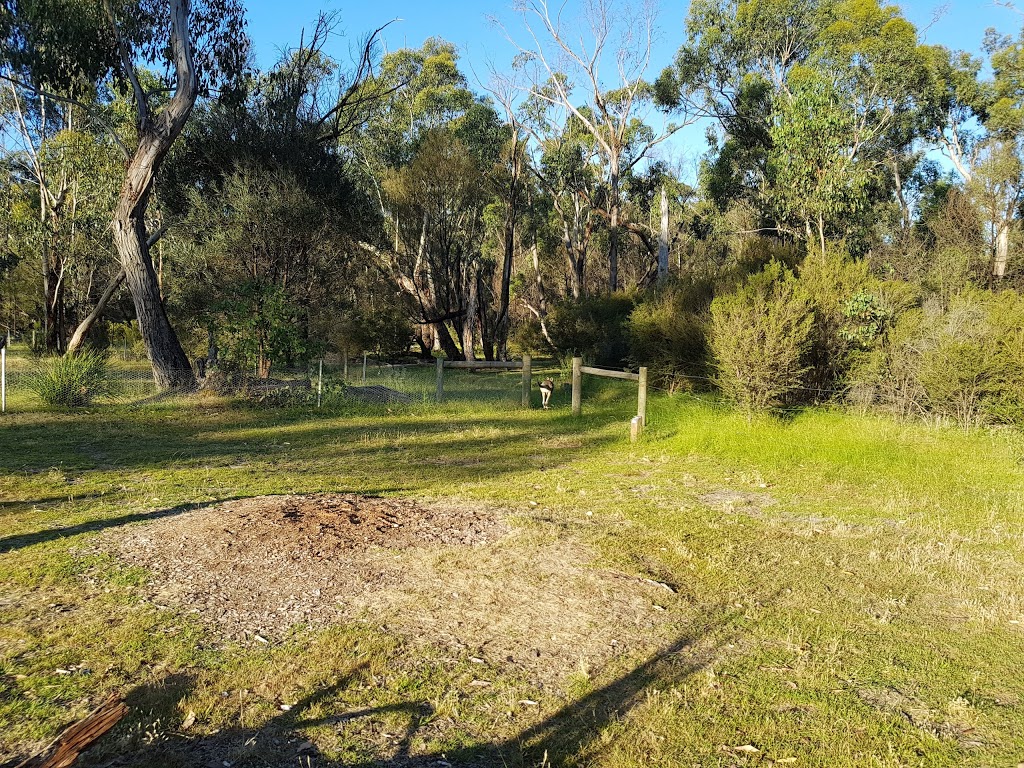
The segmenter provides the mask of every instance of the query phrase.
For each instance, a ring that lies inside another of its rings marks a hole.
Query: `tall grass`
[[[45,403],[50,406],[71,408],[89,406],[96,398],[112,394],[112,382],[105,354],[91,350],[85,350],[76,354],[53,358],[43,361],[38,371],[28,378],[28,387]]]

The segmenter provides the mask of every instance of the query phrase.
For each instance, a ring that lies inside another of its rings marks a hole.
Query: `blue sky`
[[[461,52],[463,68],[476,91],[475,76],[487,80],[489,64],[500,70],[508,68],[515,51],[491,17],[501,20],[515,39],[525,42],[525,33],[518,15],[512,9],[512,0],[451,0],[445,3],[428,0],[379,0],[375,2],[352,2],[348,0],[247,0],[249,31],[260,67],[271,66],[283,48],[297,44],[303,27],[310,28],[321,10],[339,12],[342,35],[330,44],[328,52],[343,63],[367,33],[392,19],[401,18],[384,32],[386,50],[420,46],[428,37],[439,36],[456,44]],[[994,27],[1004,34],[1017,34],[1024,22],[1024,15],[988,0],[909,0],[899,3],[906,17],[916,25],[927,42],[978,53],[986,27]],[[689,3],[676,0],[661,0],[659,20],[661,34],[651,64],[652,76],[670,63],[684,36],[683,27]],[[674,138],[666,152],[681,164],[684,175],[692,175],[698,158],[706,148],[701,127],[697,126]]]
[[[310,26],[321,9],[338,11],[346,37],[336,41],[332,52],[340,58],[367,32],[393,18],[402,18],[387,31],[385,39],[390,50],[408,46],[417,47],[430,36],[439,36],[458,44],[466,59],[482,70],[489,56],[501,66],[513,55],[501,32],[488,21],[490,15],[504,20],[513,33],[519,31],[511,0],[451,0],[447,2],[431,2],[427,0],[385,0],[355,3],[348,0],[248,0],[249,30],[260,64],[272,63],[281,48],[297,43],[302,28]],[[974,51],[978,51],[985,28],[993,26],[1005,33],[1016,33],[1024,19],[1019,13],[991,2],[973,2],[969,0],[913,0],[900,3],[905,15],[921,29],[927,27],[925,37],[928,42]],[[683,25],[688,3],[669,0],[662,0],[660,18],[663,35],[655,63],[658,69],[669,63],[683,36]],[[936,13],[940,13],[939,20],[929,26]]]

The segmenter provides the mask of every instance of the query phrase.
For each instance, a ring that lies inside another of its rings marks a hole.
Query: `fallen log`
[[[114,727],[128,712],[128,706],[116,695],[112,694],[86,717],[66,728],[43,752],[20,763],[16,768],[69,768],[75,762],[79,755],[90,747],[100,738]]]

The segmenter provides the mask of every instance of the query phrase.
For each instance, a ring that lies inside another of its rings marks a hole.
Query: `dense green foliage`
[[[231,86],[203,96],[159,173],[149,228],[158,294],[192,360],[264,376],[332,354],[496,359],[526,351],[614,367],[649,366],[655,383],[672,391],[716,385],[750,409],[838,400],[969,424],[1018,421],[1014,323],[1002,319],[1024,286],[1019,220],[1024,192],[1023,37],[986,33],[982,58],[928,44],[898,8],[872,0],[697,0],[689,10],[675,60],[652,84],[641,67],[643,41],[627,37],[614,76],[583,56],[562,56],[576,45],[537,5],[522,8],[529,46],[479,94],[471,86],[454,45],[438,38],[381,55],[372,36],[352,70],[327,51],[339,19],[327,14],[267,71],[238,70],[223,36],[242,23],[232,2],[206,2],[191,12],[201,77]],[[95,347],[111,343],[138,308],[118,291],[120,265],[108,224],[120,182],[119,152],[131,150],[134,101],[106,37],[88,43],[84,31],[107,23],[84,13],[66,31],[65,48],[34,52],[55,31],[39,26],[63,4],[15,2],[5,20],[3,54],[16,75],[2,104],[9,131],[0,222],[8,246],[0,256],[0,318],[11,332],[55,354],[66,348],[77,325]],[[680,126],[713,114],[695,183],[683,175],[667,140]],[[154,28],[124,27],[125,44],[155,66],[169,18],[159,3],[141,3],[139,16]],[[628,17],[635,29],[655,27],[645,7],[621,16],[594,6],[584,27],[607,43]],[[145,93],[159,94],[169,75],[134,68]],[[737,385],[740,359],[761,369],[747,386]],[[965,312],[977,321],[967,336],[960,330]]]
[[[749,413],[782,404],[787,394],[799,387],[805,370],[802,361],[811,331],[811,315],[809,301],[801,293],[796,278],[776,261],[761,272],[748,278],[738,290],[715,299],[711,306],[711,344],[716,360],[719,384],[724,392],[739,403]]]

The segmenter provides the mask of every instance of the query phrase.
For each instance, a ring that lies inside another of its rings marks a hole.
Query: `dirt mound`
[[[666,636],[664,609],[677,597],[660,586],[590,566],[588,549],[534,525],[511,530],[499,510],[484,506],[440,504],[339,494],[250,498],[200,509],[103,535],[99,548],[153,572],[148,591],[154,603],[191,611],[224,636],[249,643],[275,642],[297,625],[315,628],[343,621],[385,626],[413,642],[439,645],[496,663],[521,665],[538,682],[562,680],[569,673],[657,644]]]
[[[238,541],[237,547],[252,548],[263,540],[277,547],[290,548],[294,556],[328,557],[369,546],[404,548],[429,544],[479,544],[501,534],[505,529],[493,513],[477,509],[433,506],[428,508],[411,500],[361,496],[352,494],[318,494],[312,495],[254,498],[230,502],[218,508],[221,513],[205,520],[206,534],[215,533],[220,523],[226,520],[233,527],[221,530]]]

